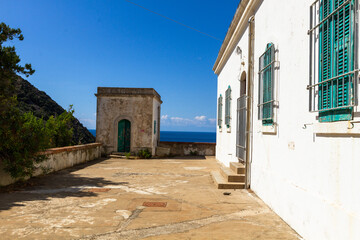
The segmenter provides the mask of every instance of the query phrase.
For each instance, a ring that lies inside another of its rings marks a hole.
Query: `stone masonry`
[[[129,121],[131,125],[130,144],[130,151],[135,153],[142,149],[148,148],[152,153],[154,155],[160,139],[160,110],[162,101],[160,95],[152,88],[118,88],[98,87],[96,95],[97,99],[97,109],[96,132],[96,142],[99,142],[103,144],[103,153],[108,154],[112,152],[118,152],[118,146],[119,138],[118,128],[120,120],[125,120]]]

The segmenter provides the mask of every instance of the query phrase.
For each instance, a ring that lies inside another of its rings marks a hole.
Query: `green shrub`
[[[70,105],[69,110],[64,112],[58,116],[57,117],[51,116],[49,118],[46,122],[45,126],[47,131],[46,133],[48,137],[49,141],[49,146],[47,147],[60,147],[72,145],[73,128],[71,128],[71,121],[72,121],[74,117],[73,116],[74,110],[72,109],[72,105]]]
[[[73,115],[73,110],[66,111],[57,117],[50,117],[48,121],[35,117],[32,112],[28,112],[23,114],[15,107],[8,111],[11,112],[11,117],[5,118],[0,118],[0,143],[0,159],[4,165],[4,170],[10,174],[14,178],[22,178],[32,175],[36,168],[36,164],[46,160],[46,156],[40,153],[43,152],[47,149],[53,147],[71,146],[72,133],[72,129],[68,127]]]
[[[198,156],[199,155],[198,151],[195,150],[195,151],[190,150],[190,155],[193,156]]]
[[[47,158],[43,155],[38,154],[39,152],[44,151],[47,147],[47,139],[46,130],[42,119],[37,118],[31,113],[20,114],[17,110],[13,112],[18,114],[13,116],[12,120],[14,120],[12,124],[5,121],[1,121],[2,131],[0,134],[0,140],[2,143],[0,146],[0,158],[4,165],[4,170],[8,172],[13,178],[23,178],[27,176],[31,176],[36,168],[36,164],[43,161]]]
[[[27,76],[32,75],[35,71],[32,69],[31,64],[20,65],[20,58],[17,54],[14,46],[8,46],[5,42],[11,40],[17,39],[21,41],[24,39],[20,29],[13,29],[4,23],[0,23],[0,159],[4,166],[4,170],[10,174],[12,178],[24,178],[32,175],[37,167],[37,164],[45,160],[46,156],[40,153],[51,147],[58,147],[71,145],[73,131],[70,127],[70,122],[73,118],[74,111],[71,105],[69,110],[58,116],[51,117],[46,122],[41,118],[37,118],[31,112],[25,113],[20,112],[15,92],[15,81],[18,73]]]
[[[127,152],[129,153],[125,153],[126,160],[127,158],[128,160],[131,156],[131,152]]]
[[[148,159],[152,157],[151,151],[150,153],[149,149],[145,148],[147,149],[143,149],[138,152],[138,156],[141,158],[146,159]]]

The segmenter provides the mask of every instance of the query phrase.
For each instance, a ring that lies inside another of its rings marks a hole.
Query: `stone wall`
[[[34,176],[42,175],[43,173],[42,169],[46,169],[48,173],[71,167],[75,165],[89,161],[94,160],[101,157],[101,152],[102,144],[98,143],[93,143],[91,144],[81,145],[56,148],[48,149],[45,153],[48,157],[48,159],[40,164],[40,168],[36,171],[35,170]],[[3,171],[3,166],[1,161],[0,164],[0,186],[5,186],[13,183],[17,181],[17,180],[10,177],[10,175]]]
[[[118,122],[125,119],[131,122],[130,152],[136,152],[147,147],[154,155],[157,144],[157,136],[154,132],[154,120],[158,120],[158,114],[154,116],[162,102],[159,94],[154,89],[140,88],[108,88],[98,87],[97,100],[96,140],[96,142],[103,143],[103,152],[107,154],[118,151]]]
[[[216,143],[205,143],[185,142],[163,142],[161,141],[159,145],[160,148],[165,148],[170,149],[169,153],[171,154],[169,155],[183,156],[192,155],[209,156],[213,156],[215,155],[215,151]]]

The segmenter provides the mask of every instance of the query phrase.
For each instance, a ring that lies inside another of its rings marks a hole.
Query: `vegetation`
[[[69,109],[69,110],[64,112],[60,115],[56,117],[52,116],[47,120],[45,126],[47,139],[48,141],[48,146],[46,147],[60,147],[65,146],[72,145],[73,130],[71,127],[71,121],[72,121],[74,117],[73,116],[74,111],[71,105]]]
[[[51,116],[58,116],[62,114],[65,110],[53,100],[44,92],[39,90],[28,81],[18,76],[16,80],[14,81],[15,85],[15,93],[17,97],[18,107],[22,113],[28,112],[32,112],[36,117],[41,118],[47,121]],[[74,117],[72,120],[70,125],[73,129],[72,144],[85,144],[95,142],[95,137]]]
[[[37,117],[31,112],[22,112],[19,108],[16,93],[16,86],[17,74],[29,76],[36,72],[32,69],[31,64],[20,65],[20,58],[16,53],[14,46],[4,46],[4,43],[10,40],[17,39],[21,41],[24,39],[20,29],[15,29],[11,28],[4,23],[0,23],[0,159],[4,166],[4,170],[8,172],[14,178],[23,178],[27,176],[31,176],[36,168],[38,163],[45,160],[46,156],[40,153],[50,147],[70,145],[73,131],[69,124],[73,119],[73,112],[72,107],[58,116],[49,117],[47,121]]]
[[[198,151],[195,150],[195,151],[190,150],[190,156],[198,156],[199,155]]]
[[[149,149],[145,148],[147,149],[140,150],[138,153],[138,155],[140,158],[147,159],[148,159],[152,157],[151,151],[150,153]]]
[[[130,159],[131,155],[131,152],[127,152],[129,153],[125,153],[125,155],[126,159]]]

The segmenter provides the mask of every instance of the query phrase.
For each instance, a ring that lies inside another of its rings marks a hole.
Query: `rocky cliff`
[[[39,117],[43,117],[44,120],[46,120],[52,115],[59,115],[65,111],[64,109],[53,100],[44,92],[39,90],[26,80],[25,80],[20,77],[18,77],[16,81],[16,92],[20,110],[24,112],[32,111],[35,116]],[[72,123],[73,131],[74,132],[73,139],[73,144],[83,144],[95,142],[95,137],[75,118]]]

